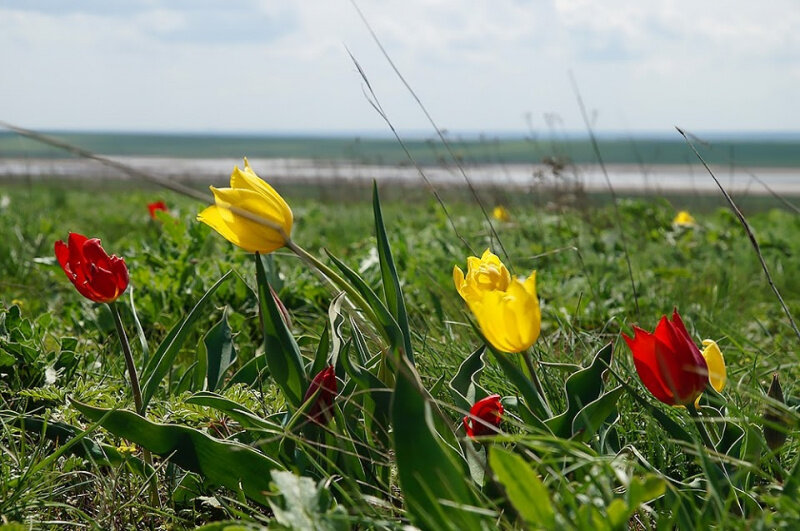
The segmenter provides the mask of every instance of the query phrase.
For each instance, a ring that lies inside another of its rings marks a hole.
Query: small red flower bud
[[[308,415],[312,421],[318,424],[323,424],[323,416],[326,420],[330,415],[330,411],[337,392],[337,382],[333,366],[329,366],[316,374],[312,380],[303,398],[304,403],[317,393],[315,400],[308,409]]]
[[[470,410],[470,414],[463,418],[466,433],[470,438],[474,437],[496,433],[501,422],[504,409],[498,394],[494,394],[480,400],[474,404]]]
[[[114,255],[109,256],[102,247],[99,239],[89,239],[85,236],[75,233],[69,233],[68,244],[61,241],[55,242],[55,253],[57,260],[69,279],[80,293],[85,297],[95,302],[102,303],[110,303],[117,299],[127,288],[129,281],[128,271],[124,260]]]
[[[156,201],[158,202],[149,203],[147,206],[151,219],[156,219],[156,212],[160,210],[163,211],[168,212],[168,209],[164,201]]]

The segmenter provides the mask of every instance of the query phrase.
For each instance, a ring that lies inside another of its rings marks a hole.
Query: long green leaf
[[[130,411],[101,409],[73,401],[73,406],[90,419],[101,422],[102,427],[111,432],[170,460],[182,468],[199,474],[212,483],[224,486],[236,492],[241,489],[250,499],[267,506],[267,498],[264,493],[269,490],[271,472],[284,468],[278,462],[248,446],[234,442],[215,439],[200,431],[180,425],[154,423]]]
[[[404,341],[403,335],[398,324],[384,303],[358,274],[343,262],[328,251],[329,257],[346,278],[364,298],[376,315],[381,327],[383,328],[382,332],[390,343],[393,350],[402,348]]]
[[[406,507],[414,523],[424,529],[479,529],[491,526],[492,519],[474,510],[479,501],[477,495],[469,483],[463,467],[459,465],[453,452],[446,446],[442,444],[433,427],[432,410],[422,391],[421,384],[412,366],[401,362],[392,399],[393,443],[396,455],[397,471]]]
[[[223,314],[223,318],[206,335],[203,340],[206,350],[207,359],[206,374],[206,390],[213,391],[217,389],[226,371],[236,360],[236,351],[233,344],[231,331],[227,319],[227,315]]]
[[[141,378],[145,383],[142,390],[143,398],[143,407],[146,408],[159,386],[161,382],[168,372],[191,330],[192,325],[200,318],[202,310],[208,302],[213,294],[231,275],[230,271],[222,276],[202,297],[186,317],[175,325],[160,345],[154,355],[149,359]]]
[[[598,399],[588,404],[577,413],[573,421],[571,429],[571,433],[577,440],[586,441],[590,439],[610,416],[616,411],[616,405],[619,398],[624,392],[623,386],[618,386],[599,397]]]
[[[555,529],[555,514],[550,499],[549,492],[536,473],[522,457],[495,445],[490,452],[489,459],[490,465],[498,480],[502,484],[511,503],[523,519],[531,528],[540,529]]]
[[[272,296],[261,256],[256,253],[256,275],[258,287],[258,295],[263,329],[266,360],[272,377],[284,393],[289,403],[295,408],[300,406],[303,401],[303,397],[308,386],[308,382],[299,348],[291,332],[284,321],[280,310]]]
[[[386,302],[403,336],[403,345],[405,354],[413,364],[414,358],[411,342],[407,311],[395,263],[392,254],[383,220],[378,191],[377,182],[373,180],[373,206],[377,245],[381,271],[383,288]]]

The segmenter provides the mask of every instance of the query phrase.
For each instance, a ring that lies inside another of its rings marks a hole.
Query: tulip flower
[[[720,391],[725,381],[724,363],[721,353],[715,343],[707,345],[703,354],[691,339],[676,309],[670,321],[663,315],[653,334],[634,326],[634,337],[623,336],[633,354],[634,364],[642,382],[655,398],[669,405],[687,405],[695,402],[710,381]]]
[[[505,352],[516,353],[527,349],[536,341],[540,333],[541,317],[539,304],[536,292],[535,271],[525,280],[513,278],[499,258],[487,249],[480,258],[468,257],[468,269],[466,276],[458,266],[454,266],[453,275],[455,287],[474,315],[483,334],[488,342],[497,349]]]
[[[127,288],[129,281],[128,271],[124,260],[114,255],[109,256],[102,247],[99,239],[95,238],[90,239],[80,234],[74,233],[69,233],[67,245],[62,241],[55,242],[55,253],[57,260],[69,279],[80,293],[85,297],[95,302],[102,303],[109,303],[115,301]]]
[[[158,201],[157,202],[149,203],[147,206],[149,213],[151,219],[156,219],[156,211],[163,211],[168,212],[168,209],[164,201]]]
[[[503,222],[510,222],[511,218],[510,214],[506,208],[498,204],[493,210],[492,214],[494,219]]]
[[[480,400],[471,407],[469,415],[464,417],[463,420],[467,436],[471,438],[484,435],[489,435],[497,432],[502,419],[502,415],[504,410],[498,394],[494,394]]]
[[[245,157],[244,164],[244,171],[235,166],[230,179],[230,188],[220,188],[210,187],[214,195],[215,205],[209,206],[198,215],[198,220],[208,225],[233,244],[249,252],[269,253],[285,245],[291,234],[293,219],[292,211],[284,199],[268,184],[256,175]]]
[[[330,410],[337,392],[337,382],[333,366],[329,366],[314,376],[304,396],[303,402],[308,401],[316,392],[316,397],[307,411],[308,415],[313,422],[317,424],[323,424],[323,417],[326,418],[330,415]]]
[[[679,211],[673,221],[673,224],[680,227],[692,227],[696,225],[695,219],[693,217],[689,212],[684,210],[685,211]]]

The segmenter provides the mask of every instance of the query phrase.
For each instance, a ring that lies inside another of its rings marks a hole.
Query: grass
[[[535,347],[542,383],[555,411],[566,407],[563,384],[576,365],[587,366],[597,349],[613,341],[613,371],[665,416],[695,433],[686,412],[658,404],[640,384],[621,334],[635,323],[651,331],[660,317],[678,307],[695,341],[713,337],[724,351],[729,373],[726,417],[743,430],[746,442],[738,453],[714,455],[679,440],[628,392],[621,396],[601,436],[582,442],[539,433],[510,408],[503,447],[513,448],[536,472],[530,482],[542,481],[559,526],[601,530],[622,517],[622,528],[791,528],[800,522],[800,504],[781,493],[797,457],[797,341],[767,284],[743,229],[729,210],[697,198],[623,198],[616,211],[596,196],[570,206],[525,195],[510,197],[487,191],[487,203],[505,203],[513,220],[496,226],[516,275],[535,269],[543,315],[541,336]],[[0,353],[24,352],[26,364],[0,363],[0,512],[4,520],[38,528],[60,528],[64,522],[101,529],[134,527],[181,528],[231,519],[267,526],[281,509],[263,507],[234,491],[206,483],[167,460],[156,460],[157,500],[150,499],[148,481],[130,470],[130,458],[102,464],[85,452],[49,459],[65,440],[40,437],[41,430],[19,429],[20,414],[84,429],[92,424],[67,401],[68,396],[100,406],[132,406],[110,312],[79,297],[53,259],[53,243],[71,231],[102,238],[105,249],[127,259],[142,339],[153,349],[224,272],[232,269],[236,278],[219,289],[191,332],[150,407],[149,419],[197,428],[223,439],[245,439],[240,419],[192,402],[191,373],[206,332],[226,316],[238,357],[229,375],[262,351],[252,259],[193,219],[201,206],[179,196],[128,187],[97,189],[40,184],[4,186],[8,204],[0,210],[0,227],[7,241],[0,248]],[[452,265],[464,267],[470,251],[460,243],[439,207],[430,198],[409,201],[387,189],[383,215],[405,297],[421,381],[442,404],[453,427],[464,413],[453,406],[447,387],[463,360],[480,345],[452,283]],[[286,197],[295,212],[294,240],[319,257],[325,248],[358,271],[370,286],[379,287],[381,272],[376,254],[371,204],[345,192],[293,190]],[[322,500],[310,513],[317,525],[398,528],[409,517],[397,488],[395,467],[385,478],[370,485],[350,486],[348,475],[305,469],[323,488],[302,484]],[[313,359],[334,293],[292,255],[283,251],[273,254],[271,279],[292,317],[292,329],[305,359]],[[800,315],[800,218],[761,199],[744,206],[775,280],[794,316]],[[792,425],[787,443],[774,455],[762,446],[766,392],[773,373],[779,373]],[[231,385],[223,396],[267,418],[285,406],[280,387],[268,379],[252,385]],[[476,254],[495,244],[477,207],[454,194],[447,199],[453,222]],[[512,477],[484,484],[485,506],[500,514],[501,527],[524,526],[513,492]],[[519,392],[499,365],[489,357],[480,384],[488,391],[514,398]],[[635,312],[618,226],[625,231],[639,297],[639,314]],[[126,292],[122,314],[140,367],[142,352]],[[293,499],[279,477],[271,497],[290,514],[304,501]],[[145,204],[165,198],[176,220],[150,221]],[[699,223],[692,229],[672,226],[674,214],[689,204]],[[100,427],[86,437],[115,448],[125,441]],[[317,451],[305,432],[294,444]],[[375,354],[380,343],[368,334],[364,345]],[[377,445],[378,459],[392,459],[392,452]]]

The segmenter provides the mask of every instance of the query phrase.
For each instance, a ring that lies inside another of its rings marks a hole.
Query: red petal
[[[111,271],[115,278],[118,294],[122,294],[126,289],[129,283],[129,275],[127,267],[123,259],[113,255],[110,260],[111,264]]]
[[[634,325],[634,339],[622,334],[632,352],[635,367],[640,378],[647,389],[659,400],[666,403],[674,403],[673,394],[663,374],[656,357],[656,336]]]
[[[59,240],[60,241],[55,242],[54,248],[56,257],[59,264],[66,274],[67,274],[68,278],[72,279],[73,275],[69,267],[69,250],[67,246],[63,241]]]
[[[68,238],[69,263],[71,271],[75,274],[79,276],[85,261],[83,255],[83,246],[87,239],[85,236],[77,233],[69,233]]]
[[[110,271],[111,267],[110,258],[101,245],[101,241],[95,237],[86,241],[83,245],[83,254],[87,263],[93,264],[99,268],[105,269]]]

